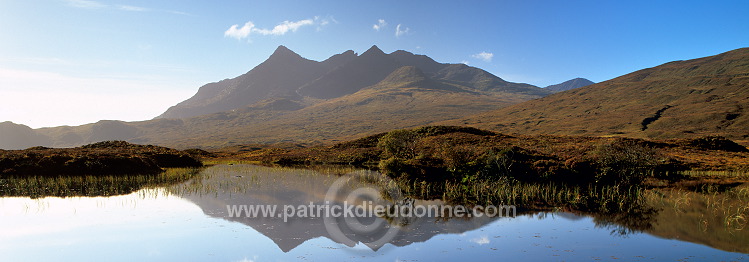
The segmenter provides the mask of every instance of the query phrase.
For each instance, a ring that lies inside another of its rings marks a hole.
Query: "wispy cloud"
[[[316,30],[320,32],[323,28],[324,27],[332,23],[336,24],[340,23],[332,16],[329,16],[325,17],[315,16],[314,19],[314,24],[318,25],[317,26]]]
[[[85,9],[113,9],[121,11],[136,12],[147,12],[151,11],[162,12],[180,15],[192,15],[185,12],[173,10],[161,10],[138,6],[128,5],[121,5],[123,4],[115,5],[110,5],[102,3],[97,1],[89,0],[64,0],[67,5],[73,7]]]
[[[487,62],[491,62],[494,55],[493,53],[486,52],[482,52],[477,54],[471,55],[471,57]]]
[[[387,22],[383,19],[378,19],[378,23],[373,25],[373,29],[377,31],[379,31],[383,28],[387,26]]]
[[[258,28],[252,21],[249,21],[241,27],[237,24],[233,25],[224,32],[224,36],[234,38],[240,40],[248,37],[252,34],[267,35],[272,35],[277,36],[284,35],[289,32],[295,32],[303,26],[314,25],[316,21],[321,25],[330,23],[330,20],[323,20],[319,19],[308,19],[296,21],[284,21],[277,25],[271,29]]]
[[[305,19],[307,20],[293,21],[295,22],[289,21],[285,21],[269,30],[267,29],[263,29],[255,28],[254,32],[256,32],[262,35],[284,35],[289,32],[295,32],[301,27],[307,25],[311,25],[314,23],[312,19]]]
[[[182,15],[188,15],[188,16],[192,14],[186,12],[173,10],[166,10],[165,12],[173,14]]]
[[[119,5],[116,7],[120,10],[126,11],[143,12],[150,11],[150,9],[142,7],[127,5]]]
[[[403,26],[401,25],[403,24],[398,24],[396,27],[395,36],[398,37],[399,37],[406,34],[410,31],[410,28]]]
[[[236,261],[238,262],[253,262],[257,261],[258,256],[257,258],[257,256],[253,256],[253,258],[252,259],[246,258],[246,257],[241,260]]]
[[[107,5],[101,3],[96,1],[88,0],[65,0],[66,3],[70,6],[79,8],[90,9],[97,9],[106,7]]]

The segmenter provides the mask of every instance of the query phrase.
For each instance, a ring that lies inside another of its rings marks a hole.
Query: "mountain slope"
[[[684,61],[677,61],[638,71],[603,82],[511,106],[448,123],[464,124],[506,132],[558,134],[612,135],[661,138],[688,137],[707,135],[722,135],[738,140],[749,138],[749,117],[745,111],[749,108],[749,48],[742,48],[714,56]]]
[[[561,92],[594,84],[594,82],[584,78],[575,78],[570,80],[569,80],[559,84],[547,86],[543,89],[555,92]]]
[[[356,58],[342,66],[336,68],[317,79],[299,88],[298,94],[305,96],[325,99],[339,97],[343,95],[354,93],[362,88],[375,84],[399,67],[399,63],[386,54],[376,46],[372,46],[371,48]]]

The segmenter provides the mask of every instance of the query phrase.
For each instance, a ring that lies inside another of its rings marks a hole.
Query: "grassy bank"
[[[414,129],[398,130],[366,137],[333,145],[304,148],[262,148],[234,153],[231,157],[271,164],[290,165],[342,164],[366,166],[377,169],[394,177],[406,176],[410,178],[431,181],[477,181],[504,178],[531,183],[562,183],[569,184],[632,185],[645,183],[654,179],[667,183],[696,177],[681,175],[684,170],[704,170],[734,172],[749,172],[749,150],[729,140],[719,137],[710,137],[688,140],[650,140],[608,137],[507,135],[468,127],[431,126]],[[748,179],[742,175],[729,178],[735,180]]]

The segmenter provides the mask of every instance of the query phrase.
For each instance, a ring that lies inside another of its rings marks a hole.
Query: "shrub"
[[[596,167],[596,171],[593,178],[595,183],[612,184],[639,184],[646,178],[648,174],[652,174],[658,164],[659,154],[655,149],[639,144],[634,141],[624,140],[602,145],[592,152],[592,161]]]
[[[747,148],[738,144],[733,141],[721,136],[708,136],[690,140],[687,144],[694,147],[707,150],[719,150],[731,152],[749,152]]]
[[[389,132],[380,138],[377,145],[382,149],[386,157],[394,157],[406,159],[414,158],[416,152],[415,148],[419,138],[419,135],[415,132],[411,130],[395,130]]]

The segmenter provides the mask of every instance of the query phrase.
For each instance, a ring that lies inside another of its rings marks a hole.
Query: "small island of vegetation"
[[[56,148],[34,147],[23,150],[0,150],[0,196],[27,196],[33,198],[51,196],[63,197],[74,196],[107,196],[127,194],[146,187],[158,187],[186,181],[198,174],[202,163],[188,152],[201,153],[196,151],[181,151],[164,147],[149,145],[137,145],[122,141],[105,141],[74,148]]]
[[[34,147],[23,150],[0,150],[0,176],[46,176],[69,175],[117,175],[140,174],[153,174],[162,172],[163,168],[180,167],[199,167],[203,164],[197,159],[186,152],[159,146],[134,144],[122,141],[105,141],[74,148],[58,148]]]

